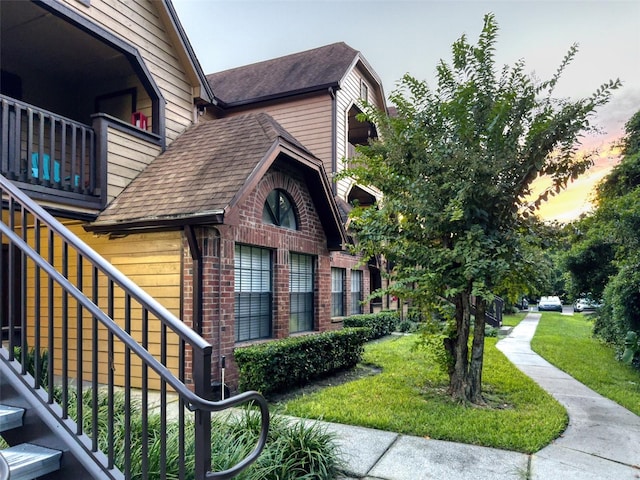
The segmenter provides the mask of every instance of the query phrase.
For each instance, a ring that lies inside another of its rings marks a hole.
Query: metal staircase
[[[493,302],[487,305],[487,308],[485,312],[485,320],[487,324],[495,328],[500,328],[502,324],[504,301],[501,297],[496,296]],[[476,314],[476,299],[472,295],[470,304],[471,310],[471,314],[474,315]]]
[[[24,443],[0,451],[0,479],[23,480],[30,480],[59,470],[62,452],[32,444]],[[22,427],[25,410],[23,409],[0,404],[0,433],[17,428]]]
[[[0,394],[0,435],[10,447],[0,453],[0,480],[89,478],[94,479],[230,479],[255,461],[266,443],[269,425],[268,403],[257,392],[247,392],[220,402],[211,401],[211,345],[111,265],[7,179],[0,175],[1,212],[0,239],[3,249],[0,258]],[[235,465],[212,465],[211,413],[247,403],[260,411],[261,429],[245,458]],[[152,439],[162,459],[158,465],[151,465]],[[132,452],[132,440],[140,440],[140,451]],[[163,434],[177,425],[175,439]],[[122,440],[115,440],[114,431],[124,429]],[[177,445],[170,464],[167,452]]]
[[[7,473],[5,477],[0,477],[12,480],[31,480],[59,470],[62,452],[31,444],[24,443],[4,450],[0,453],[6,465],[4,468]],[[2,469],[0,466],[0,473]]]

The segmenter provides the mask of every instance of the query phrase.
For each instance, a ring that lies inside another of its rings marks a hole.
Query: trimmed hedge
[[[346,327],[368,327],[371,331],[371,335],[368,340],[376,339],[390,334],[394,332],[399,322],[399,316],[397,311],[392,311],[387,310],[379,312],[380,313],[356,315],[344,318],[343,325]]]
[[[260,391],[263,395],[302,385],[314,379],[336,371],[353,367],[359,362],[364,349],[364,344],[371,334],[368,328],[346,328],[341,330],[271,341],[266,343],[235,349],[234,356],[239,369],[239,387],[241,391],[252,390]]]

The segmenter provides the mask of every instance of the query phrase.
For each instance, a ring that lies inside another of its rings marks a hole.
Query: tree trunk
[[[468,345],[470,329],[470,305],[468,293],[463,292],[455,296],[454,302],[456,309],[455,317],[456,321],[456,336],[445,344],[453,358],[453,364],[450,370],[450,379],[449,392],[453,398],[463,402],[470,402],[469,365],[469,350]]]
[[[476,310],[474,328],[469,376],[470,389],[469,400],[475,404],[484,404],[484,400],[482,396],[482,375],[484,350],[486,311],[486,300],[477,297],[476,302]]]

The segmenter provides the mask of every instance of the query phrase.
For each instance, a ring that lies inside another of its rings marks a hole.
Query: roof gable
[[[169,26],[168,33],[173,42],[177,52],[180,57],[182,62],[185,67],[185,71],[194,86],[194,95],[206,102],[215,103],[215,98],[212,91],[185,31],[179,19],[171,0],[165,0],[155,4],[159,6],[158,11],[165,24]]]
[[[345,238],[339,213],[331,194],[330,184],[320,161],[311,154],[291,135],[266,113],[250,113],[250,114],[203,122],[188,129],[146,168],[98,217],[87,229],[95,231],[120,232],[142,229],[173,228],[187,224],[221,224],[234,206],[240,203],[278,157],[283,155],[301,167],[315,203],[331,249],[340,249]]]
[[[224,105],[233,106],[295,94],[327,89],[331,86],[337,86],[360,56],[359,52],[342,42],[329,45],[257,63],[207,75],[207,79],[212,88],[217,99]]]

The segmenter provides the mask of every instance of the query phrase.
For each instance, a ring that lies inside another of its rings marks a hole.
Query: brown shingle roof
[[[207,79],[212,88],[217,99],[224,104],[231,106],[279,97],[289,94],[324,89],[330,86],[337,86],[359,56],[359,52],[342,42],[330,45],[216,73],[207,75]]]
[[[129,185],[98,217],[94,223],[85,227],[88,231],[111,232],[126,232],[145,229],[180,228],[186,224],[223,224],[226,217],[260,179],[279,157],[296,165],[302,172],[327,238],[327,247],[332,250],[339,250],[345,242],[345,234],[338,209],[332,197],[330,184],[320,160],[307,151],[299,142],[266,113],[252,113],[204,122],[190,128],[177,139],[142,172]]]
[[[99,216],[93,226],[101,226],[145,220],[158,222],[192,216],[200,216],[222,211],[227,207],[253,171],[279,139],[284,139],[307,154],[306,149],[292,136],[267,114],[255,113],[200,123],[190,128],[170,145],[167,150],[152,162]]]

